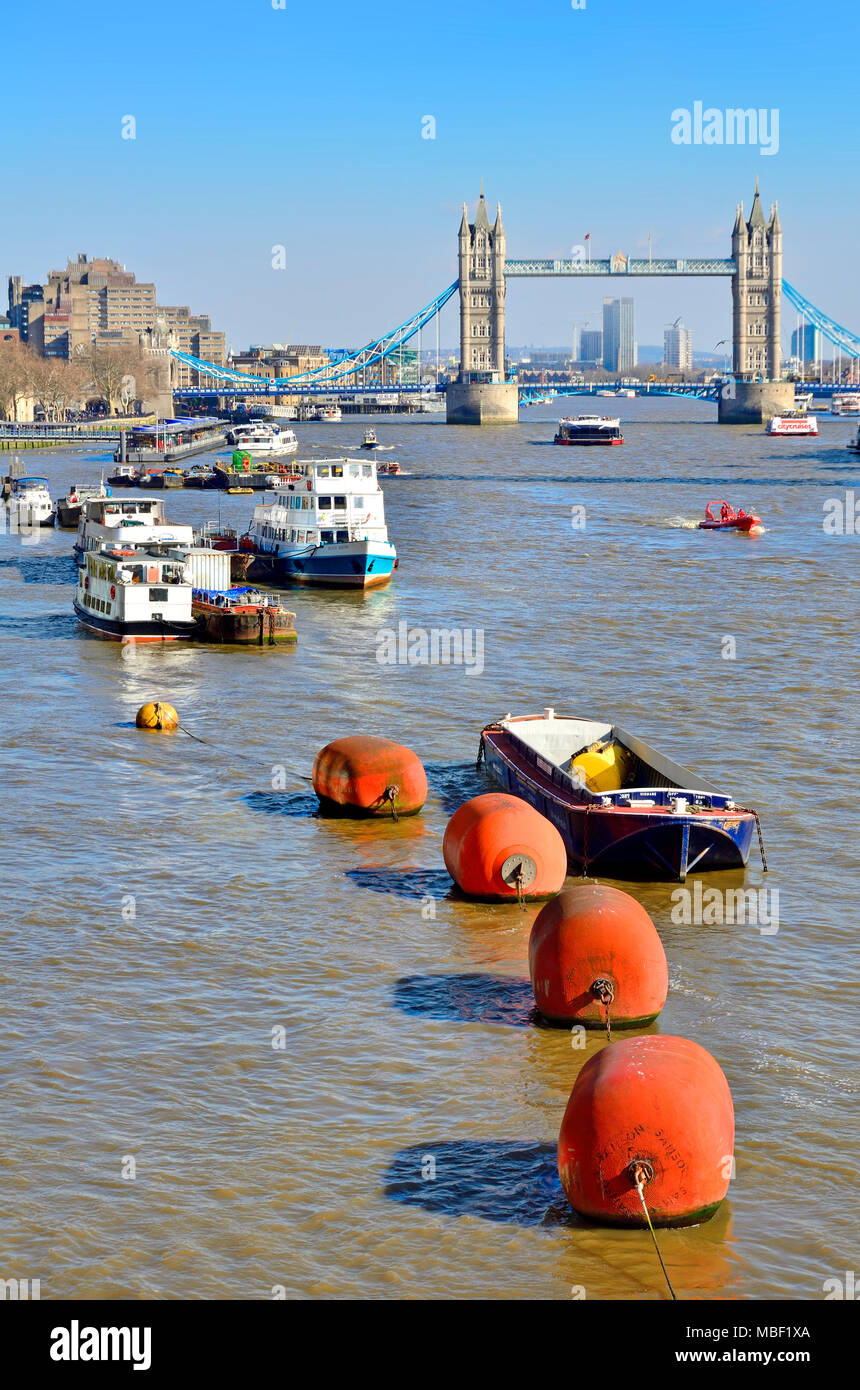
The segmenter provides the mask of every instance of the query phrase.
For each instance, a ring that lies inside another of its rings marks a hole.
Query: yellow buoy
[[[140,707],[136,716],[136,724],[138,728],[157,731],[175,731],[178,727],[178,715],[176,709],[169,703],[156,701],[147,703]]]

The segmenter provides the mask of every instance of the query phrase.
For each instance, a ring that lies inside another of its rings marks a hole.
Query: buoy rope
[[[612,1043],[610,1016],[610,1006],[614,999],[614,985],[608,978],[600,977],[593,981],[591,987],[591,994],[605,1006],[606,1014],[606,1026],[607,1042]]]
[[[634,1160],[628,1167],[628,1176],[638,1192],[657,1256],[673,1302],[678,1300],[673,1288],[660,1251],[644,1195],[644,1187],[646,1183],[651,1181],[653,1177],[653,1170],[650,1164],[641,1160]]]
[[[591,809],[591,805],[586,805],[585,810],[585,818],[583,836],[583,850],[582,877],[588,877],[588,838],[589,816]]]
[[[523,878],[522,863],[520,863],[514,876],[514,880],[516,887],[517,898],[518,904],[523,911],[527,910],[523,890]]]
[[[262,766],[272,767],[271,764],[262,759],[241,755],[237,755],[230,750],[203,739],[193,733],[180,723],[177,728],[189,737],[205,746],[210,747],[233,758],[237,761],[257,763]],[[283,767],[284,771],[293,777],[304,782],[311,783],[313,779],[309,776],[297,772],[281,762],[277,767]]]

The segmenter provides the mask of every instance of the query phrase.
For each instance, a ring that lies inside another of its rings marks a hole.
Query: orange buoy
[[[567,855],[561,835],[553,824],[524,800],[504,793],[487,793],[471,799],[458,809],[449,822],[444,835],[443,852],[447,869],[458,888],[467,896],[494,901],[547,898],[558,892],[567,873]]]
[[[423,808],[427,795],[427,779],[422,763],[413,751],[393,741],[373,736],[351,736],[332,741],[317,754],[312,771],[314,789],[323,807],[329,811],[337,809],[343,814],[398,817],[415,814]]]
[[[584,1216],[613,1225],[642,1226],[647,1224],[636,1183],[641,1177],[643,1195],[654,1226],[680,1226],[706,1221],[717,1209],[727,1192],[733,1166],[734,1114],[729,1084],[715,1059],[699,1044],[678,1036],[644,1036],[610,1043],[584,1065],[575,1082],[561,1126],[558,1148],[558,1170],[571,1207]]]
[[[617,888],[593,883],[580,883],[567,888],[542,908],[532,927],[529,945],[529,968],[536,1004],[541,1014],[549,1020],[567,1024],[578,1022],[587,1027],[600,1027],[609,1019],[614,1027],[646,1026],[660,1013],[668,993],[668,967],[662,943],[648,913],[633,897]]]
[[[136,716],[136,726],[142,729],[158,731],[175,731],[178,727],[178,715],[176,709],[169,703],[156,701],[147,703],[140,707]]]

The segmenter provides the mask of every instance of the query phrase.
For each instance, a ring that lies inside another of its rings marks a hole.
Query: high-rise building
[[[587,330],[583,329],[580,333],[577,360],[584,363],[599,364],[603,357],[603,330]]]
[[[603,302],[603,365],[607,371],[623,374],[635,367],[637,359],[637,347],[635,339],[634,300],[630,297],[616,299],[605,298]]]
[[[44,309],[44,290],[40,284],[23,286],[21,276],[9,276],[8,281],[8,315],[10,327],[17,328],[21,342],[30,342],[30,330],[32,321],[34,344],[41,351],[41,321]]]
[[[819,363],[821,356],[821,335],[817,326],[810,323],[804,323],[800,328],[792,331],[791,340],[791,356],[798,359],[801,364],[808,363]]]
[[[666,369],[676,372],[685,373],[692,372],[693,361],[692,350],[692,337],[690,332],[679,322],[668,327],[664,331],[664,349],[663,364]]]

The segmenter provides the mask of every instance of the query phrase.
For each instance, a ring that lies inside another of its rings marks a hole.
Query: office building
[[[691,333],[679,322],[665,328],[664,335],[663,367],[669,371],[686,374],[692,373],[693,364],[692,343]]]
[[[630,297],[616,299],[605,298],[603,302],[603,365],[605,370],[622,375],[636,366],[637,350],[635,338],[634,300]]]

